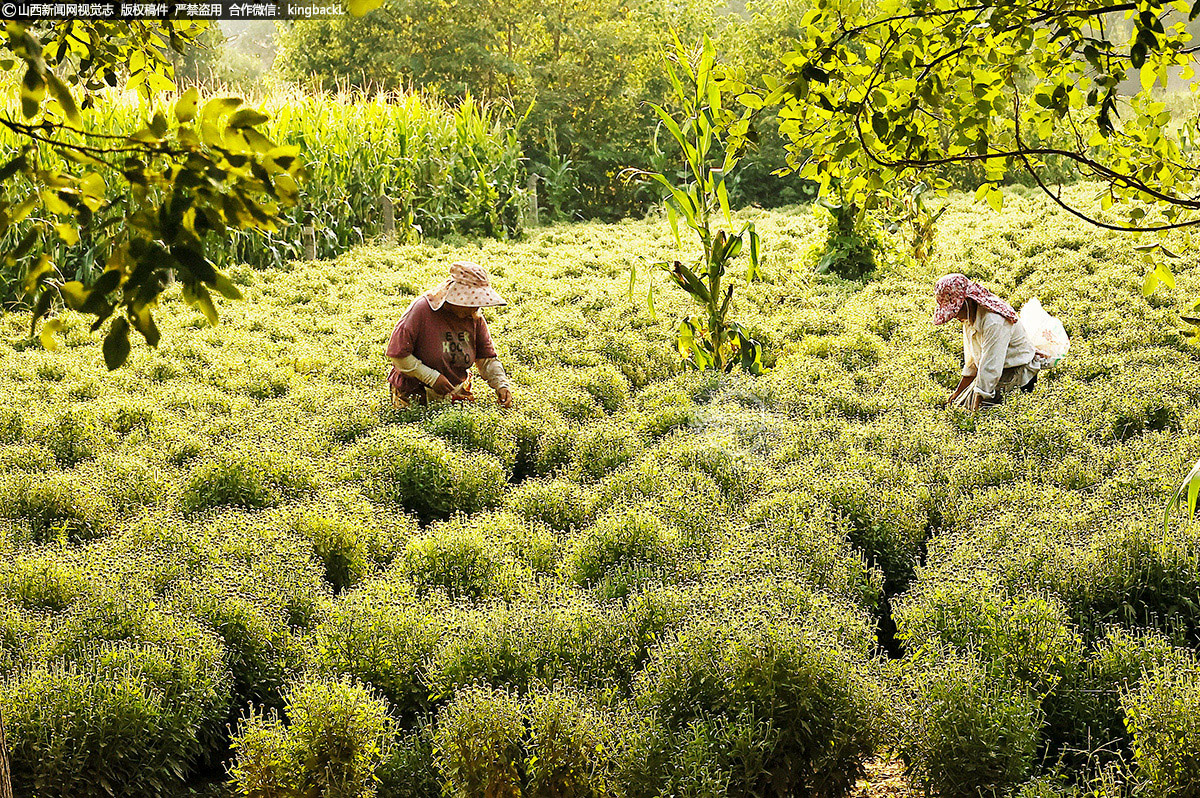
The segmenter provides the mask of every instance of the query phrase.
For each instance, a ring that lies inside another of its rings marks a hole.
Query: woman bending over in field
[[[499,360],[480,308],[506,305],[505,301],[490,285],[489,275],[483,267],[469,262],[456,262],[451,265],[449,278],[440,285],[420,296],[412,303],[396,325],[386,349],[386,354],[393,366],[388,378],[393,406],[408,407],[414,402],[424,405],[433,400],[472,400],[470,367],[473,363],[489,385],[495,390],[499,404],[507,408],[513,405],[511,384]]]
[[[1036,383],[1038,372],[1044,364],[1044,357],[1037,352],[1015,310],[1001,298],[961,274],[950,274],[938,279],[935,290],[937,305],[933,321],[938,325],[955,318],[963,323],[964,365],[960,382],[947,400],[947,404],[962,407],[972,411],[1001,403],[1002,392],[1019,388],[1026,393],[1032,391]]]

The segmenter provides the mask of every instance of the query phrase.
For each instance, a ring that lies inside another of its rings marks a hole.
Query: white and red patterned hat
[[[974,299],[979,304],[1013,322],[1017,321],[1018,315],[1011,305],[990,291],[961,274],[953,273],[944,276],[937,281],[935,291],[937,306],[933,319],[935,325],[942,325],[956,316],[966,298]]]
[[[464,261],[451,263],[449,278],[437,287],[429,291],[425,295],[433,311],[439,310],[444,303],[472,308],[502,306],[508,304],[490,285],[490,278],[486,269],[475,263]]]

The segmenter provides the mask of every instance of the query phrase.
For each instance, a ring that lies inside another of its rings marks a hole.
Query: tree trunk
[[[6,739],[3,721],[2,711],[0,711],[0,798],[13,798],[13,793],[11,783],[11,773],[8,756]]]

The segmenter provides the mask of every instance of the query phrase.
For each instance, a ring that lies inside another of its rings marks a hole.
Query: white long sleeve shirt
[[[1001,315],[978,305],[974,322],[963,322],[964,364],[962,376],[976,378],[972,387],[973,391],[982,396],[989,397],[994,396],[1004,369],[1029,365],[1037,353],[1020,320],[1012,322]]]

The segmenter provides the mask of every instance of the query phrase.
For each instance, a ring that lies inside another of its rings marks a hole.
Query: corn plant
[[[746,276],[748,282],[759,277],[759,237],[750,221],[734,235],[726,181],[739,159],[739,148],[720,139],[730,125],[747,123],[722,105],[722,84],[713,43],[706,35],[697,59],[676,38],[673,52],[665,54],[666,70],[681,110],[679,120],[660,105],[651,105],[679,148],[686,167],[675,180],[662,172],[634,171],[638,175],[659,184],[669,192],[664,202],[678,249],[682,249],[679,218],[699,237],[701,254],[691,266],[678,260],[656,262],[703,310],[681,320],[676,343],[683,359],[697,369],[730,370],[738,361],[750,373],[762,372],[761,347],[740,325],[729,319],[734,286],[724,282],[729,264],[746,249],[749,260]],[[722,217],[726,227],[718,226]]]
[[[264,134],[283,145],[299,146],[306,170],[295,207],[281,209],[273,230],[231,230],[211,242],[208,255],[215,261],[265,266],[303,255],[301,227],[311,223],[316,231],[317,257],[330,259],[383,233],[379,197],[387,194],[395,204],[397,234],[402,243],[454,233],[504,238],[519,236],[523,188],[522,157],[517,128],[508,111],[467,98],[453,106],[424,94],[414,92],[373,95],[331,94],[316,96],[268,95],[258,105],[272,117],[263,126]],[[103,270],[103,255],[116,230],[81,227],[78,244],[71,246],[52,236],[47,239],[46,254],[65,279],[78,279],[88,286]],[[134,96],[114,93],[99,99],[93,107],[81,110],[89,129],[103,135],[123,135],[143,127],[152,110]],[[0,249],[15,252],[30,228],[52,229],[55,219],[38,209],[0,235]],[[0,276],[0,302],[21,301],[23,274]],[[0,128],[0,163],[16,157],[22,143],[6,128]],[[126,185],[116,183],[106,188],[106,201],[130,208],[134,198]],[[66,168],[48,154],[42,168]]]

